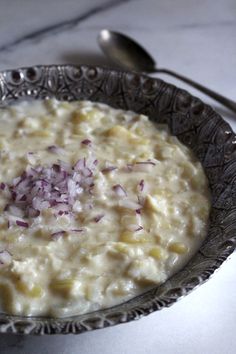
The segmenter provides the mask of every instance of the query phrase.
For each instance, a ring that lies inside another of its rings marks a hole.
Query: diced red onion
[[[57,240],[66,234],[66,231],[62,230],[60,231],[58,231],[51,234],[51,236],[53,240]]]
[[[108,173],[112,171],[117,170],[117,167],[115,166],[108,166],[104,168],[100,171],[103,173]]]
[[[20,181],[18,181],[18,183],[14,186],[17,187],[15,190],[16,191],[19,193],[19,192],[23,193],[28,187],[31,183],[31,178],[23,177],[23,179],[22,177]]]
[[[143,227],[139,225],[135,224],[131,224],[127,226],[127,229],[133,232],[137,232],[143,230]]]
[[[92,177],[93,175],[93,174],[92,170],[87,167],[85,167],[82,171],[81,169],[82,174],[86,177]]]
[[[140,204],[140,206],[143,206],[145,202],[145,196],[138,195],[137,200],[138,198],[138,204]]]
[[[83,204],[83,210],[85,211],[89,211],[93,209],[94,207],[92,203],[90,202]]]
[[[13,186],[17,186],[22,180],[22,176],[18,177],[17,177],[13,179]]]
[[[127,172],[132,172],[133,170],[133,164],[129,164],[131,163],[127,164],[125,170],[127,170]]]
[[[65,212],[69,212],[70,210],[70,206],[67,204],[58,202],[54,207],[53,209],[56,211],[58,211],[58,213],[61,213],[58,215],[63,215]],[[63,214],[61,214],[62,212]]]
[[[26,171],[27,178],[33,178],[37,176],[38,174],[38,173],[31,165],[27,165],[26,168],[25,173]]]
[[[98,163],[98,161],[95,157],[91,152],[91,150],[89,150],[90,154],[85,160],[85,166],[93,171],[94,171],[94,170]]]
[[[40,215],[40,211],[35,209],[31,207],[28,209],[28,213],[29,217],[30,217],[34,218],[39,216]]]
[[[137,213],[137,210],[135,210],[136,220],[137,220],[136,225],[141,226],[143,221],[142,218],[141,213],[141,209],[139,209],[140,213]]]
[[[61,172],[61,165],[57,164],[53,164],[52,166],[53,170],[57,173]],[[49,170],[50,174],[51,174],[52,171]]]
[[[78,196],[84,192],[91,194],[94,183],[94,173],[96,161],[93,156],[88,159],[79,159],[73,167],[59,160],[51,166],[47,167],[40,166],[32,167],[27,166],[26,170],[18,177],[14,179],[12,185],[8,185],[4,183],[0,184],[0,187],[3,191],[7,186],[9,190],[9,201],[5,208],[6,214],[12,214],[21,218],[28,217],[38,217],[41,211],[52,207],[56,211],[56,215],[61,215],[68,214],[74,211],[80,212],[81,208]],[[27,227],[24,224],[18,226]],[[77,202],[77,207],[73,207]],[[10,211],[9,207],[14,207]],[[80,206],[79,211],[78,206]]]
[[[94,219],[93,219],[95,223],[97,223],[106,215],[103,214],[99,214],[101,215],[96,215],[98,216],[94,217]]]
[[[17,195],[17,199],[16,197],[17,201],[22,202],[26,201],[27,199],[27,197],[24,193],[23,195]]]
[[[60,210],[58,213],[59,216],[65,215],[69,215],[69,211],[64,211]]]
[[[8,211],[10,206],[10,204],[6,204],[4,208],[4,211]]]
[[[12,191],[11,194],[13,201],[15,201],[17,196],[17,193],[14,191]]]
[[[74,166],[74,169],[75,171],[79,171],[83,170],[86,166],[86,160],[84,157],[83,159],[79,159]]]
[[[81,141],[81,144],[89,146],[91,146],[92,142],[92,141],[88,139],[83,139],[85,140]]]
[[[30,225],[26,222],[20,220],[16,220],[16,225],[20,226],[21,227],[28,228],[29,226]]]
[[[33,152],[28,152],[27,155],[27,160],[29,163],[34,165],[36,162],[36,157],[35,157]]]
[[[127,194],[124,188],[119,184],[115,185],[112,187],[112,188],[117,195],[117,196],[122,197],[123,197],[127,196]]]
[[[61,167],[64,171],[69,172],[71,169],[71,165],[67,162],[60,160],[58,160],[58,162],[61,166]]]
[[[0,184],[0,188],[1,190],[5,190],[6,186],[6,184],[2,182]]]
[[[138,232],[140,231],[144,229],[143,228],[142,226],[139,226],[133,231]]]
[[[143,192],[145,185],[143,178],[139,183],[138,186],[138,191]]]
[[[55,145],[52,145],[47,147],[47,151],[48,151],[54,154],[60,154],[64,153],[64,150],[62,148]]]
[[[68,192],[70,196],[75,197],[76,195],[76,183],[73,179],[69,179],[67,182]]]
[[[155,162],[147,160],[148,161],[144,161],[136,162],[133,164],[127,164],[126,166],[126,170],[129,172],[148,172],[152,169],[150,168],[156,165],[156,163]]]
[[[155,166],[157,164],[151,161],[140,161],[142,162],[137,162],[134,164],[138,165],[142,165],[140,164],[147,165],[151,165]]]
[[[34,209],[41,211],[45,209],[47,209],[51,206],[50,205],[49,201],[43,200],[42,198],[38,197],[34,197],[32,201],[32,205]]]
[[[91,186],[93,182],[93,177],[91,176],[92,177],[87,177],[83,180],[83,184],[86,188],[86,186],[91,187]]]

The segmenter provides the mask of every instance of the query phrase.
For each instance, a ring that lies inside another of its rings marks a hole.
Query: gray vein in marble
[[[177,25],[174,26],[175,29],[184,29],[182,30],[191,29],[203,29],[207,28],[224,27],[232,27],[236,26],[236,21],[228,20],[224,21],[220,21],[205,23],[198,22],[194,23],[188,23]]]
[[[21,44],[27,41],[39,41],[45,37],[50,35],[54,35],[63,31],[67,31],[75,27],[81,23],[92,17],[97,14],[104,12],[128,2],[133,0],[113,0],[99,6],[96,6],[89,10],[84,13],[77,16],[72,19],[63,21],[40,29],[30,33],[24,35],[10,42],[5,44],[0,47],[0,52],[11,50],[12,48]]]

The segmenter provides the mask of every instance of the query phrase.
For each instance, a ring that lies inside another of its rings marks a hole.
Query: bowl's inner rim
[[[135,302],[138,298],[147,296],[148,294],[152,294],[155,296],[159,297],[153,293],[153,290],[158,289],[163,285],[170,282],[172,278],[176,276],[176,274],[170,278],[163,284],[161,286],[155,287],[151,290],[149,290],[144,293],[133,298],[126,302],[107,309],[96,311],[91,312],[83,315],[78,315],[60,318],[45,317],[41,316],[38,317],[17,316],[11,316],[0,312],[0,317],[8,319],[13,321],[32,320],[36,322],[45,321],[50,324],[52,324],[56,321],[58,323],[67,323],[72,321],[77,320],[96,315],[97,316],[101,316],[113,312],[113,313],[128,311],[120,308],[125,304],[129,305],[130,303]],[[205,110],[205,116],[206,112],[210,115],[217,118],[216,120],[221,123],[220,129],[226,132],[230,136],[235,137],[235,135],[228,123],[227,123],[208,106],[204,104]],[[82,70],[90,70],[94,66],[70,66],[64,65],[56,66],[36,66],[37,70],[47,70],[47,68],[63,68],[63,70],[74,68],[82,68]],[[130,73],[116,70],[111,70],[97,67],[105,74],[108,72],[118,76],[123,75],[130,75]],[[14,102],[19,100],[19,98],[3,97],[2,104],[3,102],[3,107]],[[7,76],[11,74],[14,70],[4,71],[0,79],[0,84],[4,76],[4,85],[7,84]],[[34,99],[34,97],[26,92],[26,95],[20,97],[20,100],[30,99]],[[225,255],[222,259],[221,264],[226,257],[234,250],[232,249],[225,250]],[[200,249],[197,253],[190,261],[193,261],[199,253],[202,255],[201,251],[202,245]],[[175,89],[173,85],[163,83],[170,89]],[[189,261],[186,266],[178,272],[178,274],[184,271],[188,267]],[[163,81],[158,79],[151,79],[162,85]],[[17,69],[21,72],[31,69],[29,68]],[[219,268],[220,262],[219,260],[215,265],[215,269]],[[144,75],[140,75],[138,76],[145,79],[148,78]],[[176,299],[186,294],[181,295],[176,297],[173,302],[177,300]],[[213,266],[211,266],[211,274],[214,271]],[[150,299],[149,298],[150,306],[153,306]],[[178,90],[185,93],[186,91],[179,89]],[[204,243],[207,243],[208,235]],[[198,285],[207,279],[200,281]],[[50,97],[56,97],[55,96],[50,94]],[[138,306],[135,304],[134,309]],[[194,98],[194,97],[188,94],[190,97]],[[148,303],[146,303],[147,307],[148,309]],[[166,303],[164,306],[168,306]],[[202,101],[196,99],[200,102]],[[37,87],[37,84],[34,85]],[[1,329],[1,322],[0,327]],[[150,313],[150,307],[149,310]]]

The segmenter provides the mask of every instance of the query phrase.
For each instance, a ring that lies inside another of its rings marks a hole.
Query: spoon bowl
[[[160,73],[167,74],[180,80],[199,90],[228,108],[236,114],[236,102],[231,100],[212,90],[180,74],[174,72],[168,69],[161,69],[157,68],[156,62],[146,50],[140,45],[135,41],[129,37],[123,34],[105,29],[103,29],[98,36],[98,42],[100,47],[106,56],[112,61],[125,69],[132,70],[140,72],[149,73]]]
[[[151,73],[156,71],[156,65],[155,61],[149,54],[145,49],[132,39],[123,34],[117,32],[111,31],[104,29],[99,33],[98,38],[98,42],[105,55],[111,60],[120,66],[125,68],[129,70],[134,70],[143,72],[147,72]]]

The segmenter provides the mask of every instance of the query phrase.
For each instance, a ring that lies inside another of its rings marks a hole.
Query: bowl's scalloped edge
[[[230,126],[209,106],[187,92],[163,81],[133,72],[118,71],[95,66],[51,65],[45,66],[41,65],[0,72],[0,108],[18,99],[55,97],[59,99],[72,100],[81,98],[95,100],[126,109],[130,109],[149,115],[152,120],[157,116],[160,122],[169,124],[172,133],[176,135],[185,143],[192,148],[202,162],[208,177],[211,189],[217,192],[217,198],[213,196],[211,217],[208,237],[198,252],[188,264],[179,272],[162,285],[123,304],[107,309],[83,315],[66,318],[23,317],[0,314],[0,333],[37,334],[78,334],[83,332],[115,325],[138,319],[162,308],[170,306],[209,279],[213,274],[235,249],[236,240],[236,196],[233,192],[234,188],[234,176],[236,176],[236,140],[235,135]]]

